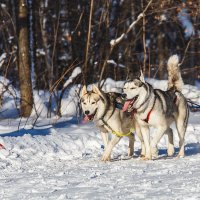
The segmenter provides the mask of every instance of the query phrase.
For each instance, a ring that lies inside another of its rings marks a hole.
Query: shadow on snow
[[[12,132],[6,133],[0,135],[2,137],[15,137],[22,136],[26,134],[30,134],[32,136],[42,135],[45,136],[50,134],[51,130],[50,129],[52,128],[38,129],[25,129],[23,128]]]
[[[15,137],[22,136],[26,134],[30,134],[31,136],[35,136],[39,135],[43,136],[50,135],[52,127],[53,128],[65,128],[71,126],[69,125],[73,125],[78,124],[78,122],[77,118],[72,118],[72,119],[65,121],[58,122],[55,124],[54,125],[50,124],[43,124],[35,125],[34,128],[27,129],[25,128],[21,128],[18,130],[7,133],[4,133],[0,134],[0,137]]]

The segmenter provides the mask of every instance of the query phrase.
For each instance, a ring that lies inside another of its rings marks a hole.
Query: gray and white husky
[[[140,77],[129,81],[125,82],[123,90],[125,95],[123,95],[126,99],[126,103],[124,104],[123,111],[131,112],[135,115],[135,119],[140,126],[140,128],[143,138],[146,150],[145,159],[149,159],[156,158],[158,154],[158,150],[157,145],[161,138],[164,134],[168,134],[169,139],[168,150],[168,155],[170,156],[174,154],[173,134],[170,125],[173,122],[175,122],[179,138],[179,150],[178,157],[184,157],[184,141],[185,135],[188,119],[189,112],[187,102],[183,95],[181,91],[183,84],[182,78],[180,72],[179,65],[179,60],[177,55],[174,55],[169,58],[167,65],[168,73],[168,90],[164,91],[157,89],[153,89],[153,87],[145,81],[142,71]],[[149,128],[150,126],[154,127],[156,130],[152,137],[154,137],[150,141],[150,135]]]
[[[135,139],[134,135],[131,130],[131,128],[137,129],[138,128],[135,123],[135,121],[130,114],[122,111],[122,109],[117,108],[115,104],[116,102],[116,98],[121,99],[114,93],[105,93],[101,91],[94,85],[93,86],[92,91],[87,91],[86,86],[83,86],[80,97],[82,110],[85,116],[84,121],[92,120],[99,129],[100,129],[102,138],[105,146],[105,150],[101,159],[103,161],[109,161],[111,156],[112,149],[120,140],[124,136],[128,136],[129,138],[128,156],[132,156],[134,152],[134,143]],[[141,154],[145,155],[144,148],[144,143],[142,137],[139,131],[138,136],[142,143],[142,149]],[[113,133],[112,138],[109,142],[109,134],[107,133]]]

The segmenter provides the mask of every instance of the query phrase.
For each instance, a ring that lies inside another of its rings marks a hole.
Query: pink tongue
[[[128,101],[126,101],[122,109],[123,113],[124,112],[128,109],[128,107],[132,101],[130,100]]]
[[[86,115],[82,121],[82,123],[85,123],[89,121],[89,117]]]

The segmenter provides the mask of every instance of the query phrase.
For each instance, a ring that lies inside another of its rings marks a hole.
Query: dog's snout
[[[124,93],[120,96],[125,99],[126,99],[127,95]]]
[[[85,112],[86,116],[87,115],[90,113],[87,109]]]

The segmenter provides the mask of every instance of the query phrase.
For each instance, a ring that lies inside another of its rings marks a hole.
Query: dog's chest
[[[99,120],[95,122],[95,125],[99,128],[101,132],[107,132],[107,128],[106,130],[105,125],[102,120]]]

